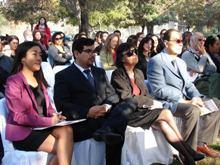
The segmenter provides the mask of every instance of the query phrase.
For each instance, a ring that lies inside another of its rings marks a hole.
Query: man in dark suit
[[[101,140],[106,142],[106,160],[107,164],[118,165],[120,164],[121,150],[123,143],[124,132],[126,128],[127,122],[126,115],[122,115],[130,111],[132,107],[127,106],[130,104],[123,102],[119,103],[119,98],[110,84],[103,69],[93,66],[95,58],[94,47],[94,40],[86,38],[81,38],[73,42],[72,50],[74,54],[75,62],[67,68],[56,74],[55,79],[54,98],[57,109],[63,113],[69,120],[85,118],[88,119],[84,122],[73,125],[74,135],[74,141],[81,141],[92,137],[96,140],[101,141]]]
[[[172,109],[173,115],[182,119],[182,135],[185,141],[189,143],[192,147],[196,148],[198,144],[198,150],[212,157],[220,157],[219,153],[209,148],[206,144],[203,145],[204,142],[208,143],[212,143],[219,131],[220,121],[220,113],[219,111],[208,114],[200,117],[201,110],[204,105],[202,100],[202,96],[191,81],[189,79],[185,62],[176,55],[181,54],[182,46],[183,47],[181,33],[177,30],[171,29],[166,31],[164,35],[165,49],[160,53],[150,59],[148,67],[148,79],[152,88],[154,96],[158,99],[162,100],[167,108]],[[198,119],[202,123],[199,125]]]

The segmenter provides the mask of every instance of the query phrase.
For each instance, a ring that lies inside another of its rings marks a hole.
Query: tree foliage
[[[1,7],[2,14],[8,19],[8,20],[17,22],[21,21],[22,22],[26,22],[31,24],[32,25],[37,22],[38,18],[42,16],[43,16],[51,20],[56,22],[57,21],[62,17],[61,13],[62,14],[64,10],[59,6],[59,1],[55,0],[46,0],[48,1],[42,0],[10,0],[6,3],[8,4]]]
[[[187,25],[198,28],[198,27],[211,26],[217,26],[220,22],[220,0],[145,0],[69,0],[8,0],[8,5],[1,8],[2,14],[5,15],[8,20],[27,22],[31,24],[36,23],[36,22],[40,16],[45,16],[52,21],[57,21],[65,18],[70,24],[79,25],[79,31],[84,31],[88,32],[89,27],[96,28],[113,27],[118,28],[123,27],[127,27],[132,25],[145,27],[146,25],[151,32],[153,25],[159,25],[171,21],[178,21],[183,22]]]
[[[207,1],[201,0],[193,0],[195,1],[189,0],[184,0],[177,6],[176,6],[173,8],[178,16],[178,18],[179,20],[184,22],[191,27],[193,27],[197,30],[202,31],[202,28],[206,26],[209,27],[215,26],[215,25],[220,23],[220,1],[218,0],[205,0]]]

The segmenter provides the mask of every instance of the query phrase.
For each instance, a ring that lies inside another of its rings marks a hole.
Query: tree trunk
[[[79,2],[81,10],[81,22],[79,32],[84,32],[88,35],[89,28],[89,24],[88,11],[88,1],[86,0],[79,0]]]
[[[147,23],[146,27],[147,25],[147,33],[150,34],[148,33],[153,34],[154,31],[153,30],[154,24],[149,22],[150,23]]]
[[[32,32],[34,30],[33,27],[34,29],[33,25],[35,24],[31,23],[30,22],[31,30]]]
[[[141,32],[144,33],[145,28],[145,24],[144,24],[140,27],[142,28]]]
[[[81,7],[79,3],[79,0],[65,0],[61,1],[63,2],[70,13],[74,15],[77,19],[79,27],[79,31],[80,31],[81,23]]]

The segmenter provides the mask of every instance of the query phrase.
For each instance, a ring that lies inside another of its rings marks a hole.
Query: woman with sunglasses
[[[52,36],[52,44],[53,45],[49,46],[48,53],[49,60],[52,67],[59,65],[70,65],[71,62],[70,61],[72,58],[72,54],[68,48],[68,47],[65,46],[63,42],[64,41],[63,34],[62,32],[55,32]]]
[[[117,69],[113,72],[111,82],[112,85],[115,89],[121,100],[129,99],[136,103],[137,106],[135,111],[130,113],[129,116],[130,120],[128,124],[135,127],[140,127],[149,129],[149,127],[153,127],[153,128],[161,130],[164,135],[166,139],[173,147],[179,151],[181,159],[184,163],[191,165],[196,163],[194,161],[203,159],[205,155],[195,152],[189,145],[184,142],[182,137],[176,125],[172,115],[171,111],[167,109],[163,109],[162,104],[158,101],[154,100],[153,98],[149,96],[148,91],[145,85],[143,73],[138,69],[134,68],[138,61],[138,57],[135,52],[132,46],[127,43],[122,43],[118,48],[116,53],[117,53],[116,63]]]

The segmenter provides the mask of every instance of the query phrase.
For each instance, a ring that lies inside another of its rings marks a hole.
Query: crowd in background
[[[94,43],[94,49],[81,50],[77,48],[73,48],[80,53],[84,52],[95,54],[95,60],[93,65],[102,68],[106,71],[113,71],[112,81],[111,82],[121,100],[125,100],[130,97],[136,99],[138,103],[137,109],[145,106],[140,100],[152,99],[145,97],[155,92],[148,80],[149,70],[149,63],[151,59],[161,53],[166,53],[167,49],[171,40],[166,38],[170,30],[162,29],[159,36],[154,34],[145,34],[141,32],[129,36],[124,44],[121,38],[121,34],[118,29],[111,33],[106,31],[99,31],[95,34]],[[17,36],[13,35],[1,36],[0,39],[0,98],[5,98],[5,89],[10,87],[6,86],[7,79],[13,74],[24,69],[25,65],[28,69],[28,64],[19,66],[17,65],[19,52],[17,50],[19,45],[22,52],[22,44],[32,42],[41,49],[40,55],[41,61],[49,64],[52,69],[62,66],[62,69],[71,65],[78,59],[80,55],[75,55],[70,46],[65,39],[65,34],[60,31],[51,34],[50,28],[47,25],[46,19],[42,16],[33,31],[27,30],[24,31],[24,42],[20,44]],[[177,45],[181,45],[182,50],[178,53],[178,57],[184,61],[187,67],[188,81],[194,85],[202,95],[216,100],[220,99],[220,35],[215,35],[205,36],[199,32],[193,32],[185,31],[180,37],[173,40]],[[164,132],[165,136],[169,143],[179,150],[184,157],[183,161],[193,164],[193,160],[198,160],[201,158],[191,158],[189,155],[190,149],[181,142],[181,144],[173,143],[173,140],[163,127],[164,125],[160,123],[157,126]],[[148,121],[147,125],[142,123],[137,123],[137,118],[131,120],[130,125],[150,127],[152,123],[162,118],[168,123],[173,121],[168,117],[169,113],[161,115],[161,109],[156,113],[152,115],[153,121]],[[185,137],[181,136],[176,126],[172,124],[168,124],[174,133],[171,135],[180,141]],[[83,38],[89,39],[85,31],[75,35],[73,44]],[[48,132],[59,136],[63,130],[58,130]],[[220,157],[220,154],[216,152],[213,156],[212,153],[204,153],[209,156],[214,157]],[[153,103],[153,109],[163,108]],[[45,151],[52,152],[60,152],[56,147],[55,151],[48,149]],[[53,158],[61,161],[60,157],[64,157],[63,154],[58,154],[58,158]],[[56,120],[63,119],[65,116],[56,116]],[[66,162],[70,159],[69,153],[67,153]],[[67,148],[68,152],[72,152],[72,148]],[[148,91],[145,93],[143,88],[148,88]],[[130,60],[135,54],[136,59]],[[217,101],[216,103],[219,108],[220,103]],[[126,55],[127,58],[119,57]],[[124,68],[128,72],[124,73]],[[143,83],[138,81],[143,79]],[[129,68],[131,74],[129,76]],[[125,79],[121,78],[125,75]],[[59,141],[59,137],[55,139]],[[48,87],[45,84],[43,86]]]

